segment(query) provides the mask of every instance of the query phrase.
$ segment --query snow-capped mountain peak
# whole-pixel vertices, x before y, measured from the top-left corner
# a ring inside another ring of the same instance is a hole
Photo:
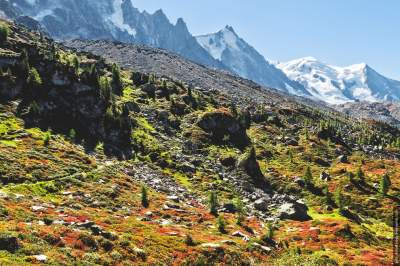
[[[271,64],[259,53],[250,45],[241,38],[239,36],[231,26],[227,25],[221,30],[215,33],[198,36],[196,38],[199,44],[215,59],[219,61],[226,66],[232,71],[240,76],[247,78],[265,86],[281,90],[299,95],[308,95],[308,93],[301,84],[288,79],[284,73]]]
[[[385,100],[400,100],[400,82],[382,76],[365,63],[351,65],[346,67],[340,67],[327,64],[320,61],[312,57],[305,57],[285,63],[280,63],[276,66],[284,71],[288,77],[302,84],[310,93],[315,98],[333,104],[340,104],[355,101],[366,101],[373,102]]]

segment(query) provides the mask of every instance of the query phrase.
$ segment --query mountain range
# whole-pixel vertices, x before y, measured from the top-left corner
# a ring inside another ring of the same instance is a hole
[[[400,97],[400,82],[384,77],[366,64],[360,64],[347,67],[339,67],[328,65],[310,57],[295,60],[285,63],[273,64],[267,60],[254,48],[239,36],[232,27],[228,26],[216,33],[197,36],[192,35],[183,19],[179,18],[175,24],[171,23],[163,11],[159,10],[152,14],[145,11],[141,12],[133,6],[131,0],[0,0],[0,15],[26,22],[26,19],[21,20],[21,16],[28,16],[39,22],[43,28],[49,35],[57,40],[83,39],[96,40],[103,39],[114,40],[127,43],[137,43],[168,50],[197,63],[214,68],[225,70],[242,77],[254,81],[263,86],[277,89],[292,94],[306,97],[331,104],[338,104],[361,101],[375,102],[380,101],[398,101]]]

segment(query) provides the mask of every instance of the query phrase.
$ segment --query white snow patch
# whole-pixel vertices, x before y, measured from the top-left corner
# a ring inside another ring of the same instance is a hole
[[[197,40],[201,46],[209,52],[214,59],[218,60],[222,60],[223,53],[226,49],[230,49],[232,51],[240,51],[238,44],[238,37],[227,27],[222,30],[216,33],[212,34],[204,35],[196,37]]]
[[[340,104],[348,102],[353,102],[354,100],[348,97],[349,94],[355,99],[366,101],[375,102],[379,100],[373,95],[373,91],[369,86],[367,80],[368,79],[367,66],[365,63],[342,67],[334,66],[323,63],[312,57],[305,57],[285,63],[282,63],[275,65],[279,68],[291,79],[300,83],[307,88],[314,98],[333,104]]]
[[[115,26],[133,36],[136,36],[136,32],[137,33],[135,29],[124,23],[123,13],[122,8],[122,0],[114,0],[113,2],[113,6],[114,12],[109,18],[109,19]]]
[[[44,10],[40,12],[35,16],[33,18],[38,21],[42,21],[44,17],[48,16],[53,14],[53,10],[49,10],[51,9],[48,10]]]
[[[36,4],[37,0],[25,0],[29,5],[34,6]]]

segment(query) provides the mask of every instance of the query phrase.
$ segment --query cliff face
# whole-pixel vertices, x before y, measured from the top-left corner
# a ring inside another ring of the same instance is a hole
[[[21,116],[26,122],[27,126],[38,126],[42,128],[51,128],[56,131],[67,133],[72,130],[78,132],[77,139],[83,142],[88,149],[92,149],[100,142],[104,142],[104,148],[107,154],[127,159],[131,157],[130,136],[131,126],[127,116],[127,109],[123,106],[117,107],[111,104],[111,91],[107,92],[104,84],[99,84],[99,74],[106,75],[110,67],[92,58],[87,58],[87,62],[76,62],[86,68],[82,73],[78,73],[74,64],[75,57],[56,49],[55,44],[50,43],[47,39],[43,38],[40,43],[34,40],[39,36],[31,35],[26,30],[13,27],[9,42],[2,46],[2,59],[0,63],[0,67],[8,71],[0,78],[0,94],[4,100],[21,100],[18,109]],[[107,111],[112,112],[118,119],[118,124],[113,117],[107,117]]]

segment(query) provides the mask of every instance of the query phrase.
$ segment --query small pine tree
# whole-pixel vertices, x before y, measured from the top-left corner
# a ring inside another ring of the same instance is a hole
[[[391,185],[391,181],[388,175],[386,173],[382,178],[380,182],[380,186],[379,191],[383,196],[386,196],[388,192]]]
[[[27,82],[28,87],[33,90],[39,88],[42,84],[42,80],[39,73],[38,72],[36,68],[30,68],[28,75]]]
[[[119,67],[115,64],[113,64],[112,69],[112,83],[115,89],[115,93],[118,95],[122,95],[123,84],[122,83],[120,71]]]
[[[43,141],[45,146],[48,146],[50,142],[51,138],[51,132],[48,131],[48,133],[47,131],[43,137]]]
[[[270,223],[268,223],[267,226],[267,232],[266,237],[271,240],[274,238],[274,228],[272,224]]]
[[[195,246],[196,244],[191,235],[186,235],[185,242],[186,245],[189,246]]]
[[[80,62],[77,56],[74,56],[73,60],[72,64],[73,62],[73,66],[75,74],[77,75],[79,74]]]
[[[0,23],[0,42],[1,44],[7,41],[10,31],[8,25],[4,23]]]
[[[308,187],[312,186],[313,182],[313,179],[311,170],[310,166],[307,166],[304,176],[304,181],[307,187]]]
[[[325,196],[325,201],[326,205],[331,205],[332,201],[332,195],[330,191],[329,190],[328,186],[325,186],[323,190],[323,192]]]
[[[365,182],[365,176],[363,171],[362,170],[361,166],[360,166],[357,171],[356,173],[356,177],[359,182]]]
[[[236,199],[234,202],[235,210],[236,208],[237,217],[236,224],[240,226],[242,226],[245,219],[245,213],[246,213],[244,204],[242,200],[240,199]]]
[[[352,172],[348,172],[347,174],[348,180],[349,183],[353,183],[354,181],[354,174]]]
[[[100,94],[103,99],[107,102],[113,101],[112,100],[112,92],[110,83],[107,77],[101,77],[100,80]]]
[[[345,206],[344,205],[344,200],[342,192],[339,188],[337,191],[336,189],[335,199],[337,207],[338,205],[339,212],[343,212]]]
[[[216,216],[218,213],[218,209],[217,211],[218,205],[218,199],[217,195],[215,191],[213,191],[210,193],[209,200],[210,213]]]
[[[290,149],[288,152],[288,158],[291,164],[292,162],[293,164],[293,151]]]
[[[217,225],[218,231],[222,233],[226,233],[226,222],[223,216],[221,215],[219,215],[217,219]]]
[[[142,74],[141,74],[138,72],[132,72],[131,77],[131,79],[133,83],[135,86],[139,86],[143,84],[142,78]]]
[[[28,109],[28,113],[32,116],[36,116],[40,114],[40,110],[39,106],[36,101],[32,101],[29,106]]]
[[[75,141],[76,139],[76,133],[75,128],[74,130],[73,128],[69,130],[68,137],[71,139],[69,140]]]
[[[231,102],[230,107],[230,111],[232,115],[236,118],[238,115],[238,111],[235,103],[233,102]]]
[[[141,201],[142,205],[144,208],[148,208],[149,204],[148,195],[147,187],[143,185],[142,184],[141,191]]]

